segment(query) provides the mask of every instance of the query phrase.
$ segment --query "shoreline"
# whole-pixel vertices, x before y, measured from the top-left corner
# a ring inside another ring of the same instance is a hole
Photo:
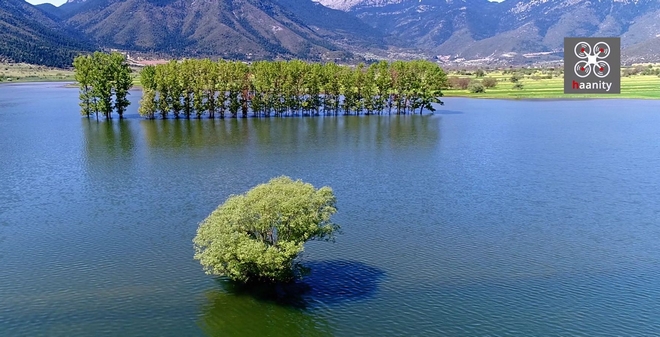
[[[439,99],[452,98],[465,98],[470,99],[493,100],[533,101],[567,101],[590,100],[627,99],[625,100],[660,100],[660,97],[649,97],[635,96],[635,94],[607,94],[587,96],[572,94],[565,94],[565,96],[559,96],[554,95],[548,96],[537,95],[532,94],[528,95],[521,94],[515,97],[509,96],[505,96],[500,93],[496,95],[482,94],[474,94],[462,92],[453,94],[451,90],[443,91],[443,96]],[[16,81],[0,82],[0,86],[34,84],[51,84],[60,83],[67,88],[77,88],[75,81],[69,80],[39,80],[37,81]],[[129,91],[142,91],[142,85],[134,85]],[[660,92],[660,88],[657,90]]]
[[[71,79],[63,80],[55,80],[39,79],[41,80],[27,81],[20,80],[16,81],[0,81],[0,85],[22,84],[38,84],[59,83],[75,83],[75,80]]]

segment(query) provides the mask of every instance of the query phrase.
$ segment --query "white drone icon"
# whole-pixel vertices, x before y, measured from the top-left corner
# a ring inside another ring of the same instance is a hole
[[[610,67],[608,63],[602,59],[607,58],[610,54],[610,48],[608,44],[604,42],[599,42],[594,45],[593,52],[591,46],[585,42],[580,42],[574,47],[575,55],[582,60],[578,61],[574,67],[574,71],[577,76],[581,78],[584,78],[590,75],[593,69],[595,75],[600,78],[604,78],[608,76],[610,72]]]

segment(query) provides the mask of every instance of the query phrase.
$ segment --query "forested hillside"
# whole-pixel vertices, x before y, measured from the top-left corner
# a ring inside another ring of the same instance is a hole
[[[59,67],[70,67],[74,57],[82,51],[88,51],[94,49],[83,39],[73,37],[66,28],[59,24],[49,15],[21,0],[2,0],[2,6],[0,6],[0,58],[6,60],[17,62],[22,62]]]

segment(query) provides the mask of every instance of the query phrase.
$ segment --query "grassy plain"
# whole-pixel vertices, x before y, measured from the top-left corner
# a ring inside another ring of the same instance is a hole
[[[75,81],[73,69],[69,69],[51,68],[43,66],[34,65],[19,63],[0,63],[0,83],[36,82],[62,82]],[[133,86],[140,86],[139,75],[139,69],[135,68],[133,70]]]
[[[625,98],[648,99],[660,99],[660,77],[653,75],[632,75],[628,77],[622,77],[621,82],[621,94],[603,95],[594,95],[564,94],[563,76],[557,76],[550,79],[532,79],[532,76],[526,76],[518,82],[523,84],[523,90],[513,89],[513,83],[509,81],[511,74],[504,74],[501,72],[494,72],[492,73],[487,73],[485,77],[491,77],[498,80],[497,86],[493,88],[486,88],[484,93],[472,93],[467,90],[449,89],[443,90],[444,96],[449,97],[491,98],[496,99],[555,99],[560,98],[564,99],[569,98]],[[460,77],[470,77],[471,79],[478,80],[475,76],[463,76],[455,74],[450,74],[449,77],[455,76]]]
[[[0,83],[25,82],[37,82],[60,81],[74,81],[74,74],[73,70],[53,68],[42,66],[19,63],[0,63]]]

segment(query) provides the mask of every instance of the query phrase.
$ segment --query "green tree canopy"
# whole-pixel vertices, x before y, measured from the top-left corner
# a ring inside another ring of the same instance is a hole
[[[194,241],[195,251],[195,259],[199,260],[208,274],[224,276],[236,281],[245,282],[281,282],[290,281],[300,274],[302,267],[294,260],[303,250],[304,243],[310,240],[331,240],[340,227],[329,220],[336,211],[336,200],[332,189],[328,187],[317,189],[310,184],[283,176],[271,180],[267,183],[258,185],[243,195],[231,196],[200,224]]]
[[[121,119],[123,115],[130,103],[127,97],[132,86],[132,81],[131,70],[122,54],[116,52],[109,54],[100,52],[96,52],[90,55],[82,55],[75,58],[73,63],[75,70],[75,78],[80,87],[80,97],[81,115],[89,117],[94,113],[98,117],[98,113],[102,113],[106,119],[110,119],[112,115],[112,111],[116,110]]]
[[[441,104],[442,88],[447,86],[446,74],[436,63],[421,60],[389,63],[384,61],[367,66],[362,63],[354,67],[333,64],[307,63],[299,60],[285,61],[259,61],[249,65],[241,62],[201,60],[188,59],[180,62],[174,61],[152,67],[145,67],[141,75],[144,92],[139,113],[146,118],[154,118],[158,115],[165,119],[170,114],[177,118],[182,117],[186,118],[207,116],[214,119],[217,113],[223,119],[227,112],[230,117],[248,117],[249,111],[254,116],[337,115],[341,111],[345,114],[382,114],[386,109],[390,114],[394,108],[397,114],[422,114],[424,110],[435,111],[433,104]]]
[[[485,87],[482,83],[478,81],[474,81],[468,86],[468,90],[472,93],[485,93]]]

